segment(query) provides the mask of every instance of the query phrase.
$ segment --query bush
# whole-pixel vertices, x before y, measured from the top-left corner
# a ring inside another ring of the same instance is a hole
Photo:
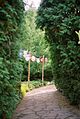
[[[18,53],[19,45],[18,47],[17,42],[19,39],[20,25],[22,21],[23,7],[23,2],[18,0],[17,1],[15,0],[2,0],[0,2],[0,118],[2,119],[7,118],[5,119],[10,119],[13,111],[18,103],[20,99],[20,76],[19,78],[20,70],[20,65],[18,59]]]
[[[36,80],[38,81],[34,80],[34,81],[26,82],[22,82],[21,85],[21,91],[23,98],[26,94],[26,92],[30,91],[30,90],[44,86],[49,85],[54,83],[52,82],[44,81],[43,84],[41,80]]]
[[[65,50],[63,46],[63,48],[60,46],[56,49],[60,51],[60,59],[59,61],[61,62],[58,62],[58,65],[56,69],[56,71],[54,71],[56,75],[55,84],[56,82],[57,87],[63,90],[64,94],[65,95],[70,99],[71,103],[75,104],[79,104],[80,103],[79,99],[80,101],[80,87],[79,89],[80,81],[80,65],[79,67],[80,62],[79,57],[80,47],[75,45],[77,44],[76,43],[72,41],[69,41],[66,47],[66,48]]]
[[[53,73],[56,85],[59,90],[63,91],[64,94],[70,99],[71,103],[76,104],[80,104],[80,87],[79,89],[80,81],[80,45],[78,44],[78,40],[79,40],[75,31],[79,31],[80,29],[80,9],[80,1],[78,0],[57,0],[43,0],[38,10],[38,14],[36,22],[38,27],[42,29],[42,30],[45,29],[46,40],[47,40],[50,45],[51,57],[52,61]]]

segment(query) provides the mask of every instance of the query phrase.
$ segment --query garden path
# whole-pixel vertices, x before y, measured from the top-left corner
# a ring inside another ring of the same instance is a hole
[[[69,105],[69,104],[68,100],[63,96],[62,95],[61,93],[57,91],[56,87],[54,85],[51,85],[43,87],[36,89],[35,89],[27,93],[26,95],[18,106],[16,110],[13,115],[13,118],[11,119],[80,119],[80,109],[79,111],[76,107]]]

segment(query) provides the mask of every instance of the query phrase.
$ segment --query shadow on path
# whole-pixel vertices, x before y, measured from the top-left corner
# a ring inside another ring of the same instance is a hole
[[[80,119],[80,110],[76,109],[76,107],[69,105],[69,103],[67,99],[63,96],[62,96],[60,92],[58,92],[54,85],[50,85],[50,86],[43,87],[36,89],[35,89],[32,91],[27,93],[26,95],[18,106],[15,112],[14,113],[14,114],[12,119]]]

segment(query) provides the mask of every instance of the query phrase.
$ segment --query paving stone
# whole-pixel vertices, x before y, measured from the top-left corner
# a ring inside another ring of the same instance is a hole
[[[50,86],[43,87],[38,89],[34,89],[33,91],[27,93],[27,94],[23,99],[17,108],[13,115],[12,119],[80,119],[80,110],[75,107],[70,105],[67,99],[58,92],[54,85],[50,85]]]

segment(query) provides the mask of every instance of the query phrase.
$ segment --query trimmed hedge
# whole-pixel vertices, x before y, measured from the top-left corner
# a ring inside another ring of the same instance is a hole
[[[0,0],[0,118],[3,119],[10,119],[12,113],[20,99],[20,75],[19,77],[20,71],[20,65],[18,59],[18,52],[19,46],[18,48],[17,42],[19,39],[19,35],[18,35],[20,31],[20,25],[22,22],[23,6],[23,2],[20,0]]]
[[[80,0],[47,0],[43,0],[38,10],[37,21],[36,19],[37,27],[38,27],[42,29],[45,29],[45,33],[46,39],[49,43],[51,48],[51,55],[53,70],[53,74],[55,79],[55,83],[58,89],[62,91],[63,91],[64,95],[65,95],[68,97],[72,104],[80,104],[80,46],[78,43],[78,39],[79,41],[77,34],[74,32],[80,30]]]

